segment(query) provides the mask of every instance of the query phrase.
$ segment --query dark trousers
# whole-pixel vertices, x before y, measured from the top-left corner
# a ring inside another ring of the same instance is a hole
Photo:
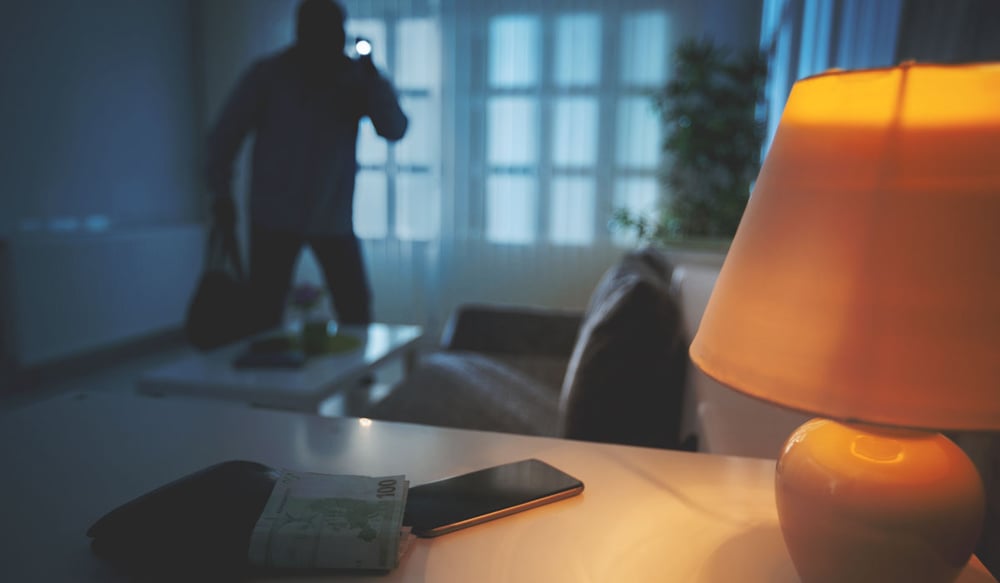
[[[304,245],[310,245],[323,272],[327,288],[332,298],[333,306],[340,324],[367,324],[371,322],[371,297],[359,243],[355,235],[337,236],[306,236],[298,234],[251,227],[249,277],[259,319],[258,324],[260,328],[271,328],[280,325],[291,287],[293,273],[297,258]]]

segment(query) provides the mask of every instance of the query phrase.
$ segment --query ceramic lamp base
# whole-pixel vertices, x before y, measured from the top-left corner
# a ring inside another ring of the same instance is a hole
[[[985,503],[982,482],[973,464],[959,447],[939,433],[887,429],[815,419],[803,425],[789,437],[777,465],[776,502],[785,543],[803,583],[905,581],[909,583],[942,583],[954,581],[971,556],[982,527]]]

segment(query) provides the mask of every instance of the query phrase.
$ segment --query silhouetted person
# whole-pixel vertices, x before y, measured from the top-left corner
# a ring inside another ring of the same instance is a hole
[[[391,84],[378,73],[369,56],[354,61],[345,55],[344,9],[332,0],[303,0],[297,10],[296,43],[283,51],[256,62],[239,82],[208,139],[207,184],[216,198],[212,209],[223,222],[234,223],[235,211],[231,188],[234,159],[247,135],[254,133],[250,195],[250,282],[262,328],[280,324],[297,257],[305,243],[311,246],[322,269],[340,323],[363,324],[371,322],[371,296],[358,241],[353,228],[353,202],[356,171],[356,143],[360,118],[368,115],[379,135],[394,142],[403,136],[408,125]]]

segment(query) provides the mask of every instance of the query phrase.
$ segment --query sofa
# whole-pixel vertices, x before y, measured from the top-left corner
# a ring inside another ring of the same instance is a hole
[[[669,448],[693,448],[681,431],[687,370],[687,341],[677,296],[672,286],[674,267],[662,252],[649,247],[628,252],[601,277],[584,312],[515,306],[465,305],[455,311],[442,335],[440,349],[424,355],[411,373],[383,399],[364,412],[367,417],[432,425]]]
[[[696,368],[686,355],[718,276],[723,256],[711,253],[662,251],[650,247],[628,252],[602,276],[584,312],[519,306],[467,305],[456,310],[443,333],[439,349],[422,357],[414,371],[384,399],[363,413],[365,417],[433,425],[692,450],[734,456],[777,458],[786,437],[809,417],[730,390]]]

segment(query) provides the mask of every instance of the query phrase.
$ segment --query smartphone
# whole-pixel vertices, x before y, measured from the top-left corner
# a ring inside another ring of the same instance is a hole
[[[580,480],[538,459],[527,459],[455,476],[409,488],[403,524],[411,527],[414,534],[423,537],[434,537],[577,495],[583,491],[584,485]]]

